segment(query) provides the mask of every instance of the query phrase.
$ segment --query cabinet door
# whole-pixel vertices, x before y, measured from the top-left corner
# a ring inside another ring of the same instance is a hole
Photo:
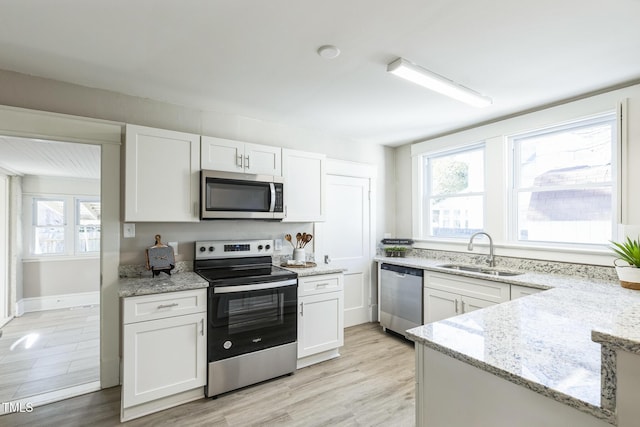
[[[324,351],[335,349],[342,346],[344,342],[343,292],[328,292],[328,293],[312,295],[299,298],[298,313],[298,359]]]
[[[249,143],[244,143],[244,164],[246,173],[278,176],[282,176],[282,148]]]
[[[206,136],[201,136],[201,169],[244,173],[244,142]]]
[[[542,289],[528,287],[516,285],[511,285],[511,300],[512,300],[529,295],[531,295],[542,291]]]
[[[125,146],[125,221],[138,221],[185,222],[198,221],[200,153],[199,135],[176,132],[127,124]]]
[[[465,296],[461,296],[461,313],[466,313],[487,307],[497,303],[476,298]]]
[[[430,323],[451,317],[459,314],[460,306],[459,295],[452,293],[425,287],[424,290],[424,323]]]
[[[126,408],[203,386],[206,380],[206,313],[195,314],[124,325],[123,340],[123,358],[122,405]]]
[[[321,154],[303,152],[294,150],[283,149],[283,164],[285,217],[283,221],[294,222],[319,222],[325,220],[325,168],[326,156]]]

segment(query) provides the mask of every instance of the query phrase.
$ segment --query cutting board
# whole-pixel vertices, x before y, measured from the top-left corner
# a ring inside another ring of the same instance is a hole
[[[153,246],[146,249],[146,259],[147,263],[146,268],[153,272],[153,276],[158,276],[160,272],[164,272],[169,275],[171,274],[171,270],[175,267],[175,260],[173,247],[166,245],[162,243],[160,235],[156,235],[156,244]]]

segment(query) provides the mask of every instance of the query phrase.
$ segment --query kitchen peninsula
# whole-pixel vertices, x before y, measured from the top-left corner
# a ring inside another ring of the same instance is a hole
[[[548,290],[411,329],[406,334],[416,343],[417,425],[444,426],[480,425],[493,426],[513,426],[516,419],[519,426],[600,426],[617,425],[623,427],[637,425],[638,414],[630,382],[637,382],[640,377],[639,336],[640,293],[621,288],[616,281],[604,278],[597,279],[553,274],[527,272],[514,276],[490,277],[486,274],[457,271],[455,275],[504,283],[514,286]],[[452,273],[451,269],[441,268],[442,260],[415,258],[395,258],[377,257],[376,261],[421,268],[428,272]]]

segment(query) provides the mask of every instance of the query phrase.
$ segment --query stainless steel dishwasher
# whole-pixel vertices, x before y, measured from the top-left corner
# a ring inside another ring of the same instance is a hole
[[[380,323],[384,330],[388,329],[397,333],[404,335],[406,330],[423,324],[423,270],[383,263],[381,267],[380,290]]]

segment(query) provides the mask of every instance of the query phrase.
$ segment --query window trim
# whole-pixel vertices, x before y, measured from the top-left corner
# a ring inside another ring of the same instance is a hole
[[[30,206],[23,212],[29,216],[24,219],[23,226],[24,233],[23,240],[26,250],[22,260],[26,262],[39,261],[46,261],[79,259],[100,258],[101,248],[97,251],[87,252],[78,252],[77,249],[79,241],[77,231],[77,202],[91,200],[101,202],[101,197],[94,195],[65,195],[33,193],[23,193],[23,206]],[[64,242],[65,250],[63,253],[41,254],[36,254],[35,249],[36,207],[35,202],[38,200],[59,200],[64,202],[64,210],[65,214],[64,223]],[[102,219],[100,225],[100,238],[102,241]]]

